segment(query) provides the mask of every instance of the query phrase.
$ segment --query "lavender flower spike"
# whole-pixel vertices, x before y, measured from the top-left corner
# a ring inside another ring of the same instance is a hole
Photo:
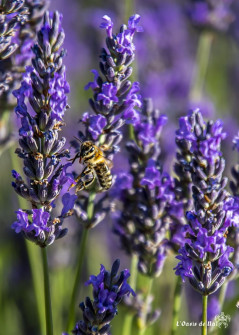
[[[12,53],[14,53],[18,46],[14,39],[16,32],[16,27],[20,21],[20,23],[23,23],[26,21],[28,12],[27,8],[23,7],[24,5],[24,0],[4,0],[6,1],[1,1],[0,6],[0,59],[5,59],[11,56]]]
[[[233,262],[235,266],[231,279],[234,279],[238,277],[239,271],[239,229],[237,228],[239,221],[239,163],[237,162],[231,169],[231,173],[233,177],[233,178],[230,182],[230,186],[233,196],[227,203],[227,209],[234,213],[233,217],[234,223],[233,227],[229,230],[228,238],[230,242],[234,249],[233,258]],[[233,147],[237,152],[238,154],[239,150],[239,136],[238,134],[234,137],[233,142]]]
[[[184,162],[185,170],[190,172],[192,181],[192,189],[194,204],[193,210],[187,212],[186,216],[188,224],[186,227],[186,243],[179,251],[179,256],[175,257],[181,260],[176,267],[176,275],[180,275],[184,281],[187,276],[191,285],[201,294],[205,296],[214,293],[225,281],[227,276],[232,272],[233,264],[228,260],[233,248],[227,245],[227,233],[229,227],[235,224],[234,213],[228,207],[228,201],[232,198],[225,188],[228,179],[222,176],[225,166],[225,161],[222,156],[221,149],[221,142],[226,136],[223,130],[221,121],[211,122],[213,121],[205,122],[199,110],[195,110],[186,117],[180,119],[180,128],[177,134],[180,135],[191,154],[191,159]]]
[[[103,48],[100,56],[101,60],[100,65],[100,70],[103,76],[102,78],[96,70],[92,70],[94,77],[94,81],[87,84],[86,89],[92,88],[94,95],[93,99],[89,101],[95,115],[85,114],[81,121],[85,125],[86,129],[85,138],[96,143],[102,135],[101,144],[106,144],[110,146],[116,146],[119,142],[121,137],[118,130],[125,122],[130,123],[137,123],[139,119],[138,113],[133,109],[136,107],[141,107],[141,102],[139,94],[139,87],[138,83],[132,83],[129,79],[133,71],[130,65],[133,61],[135,57],[135,47],[133,43],[133,38],[136,31],[141,31],[137,25],[140,18],[137,14],[129,19],[128,27],[124,25],[120,27],[120,33],[115,36],[112,32],[113,23],[110,18],[106,16],[103,17],[103,22],[100,27],[106,28],[107,36],[106,41],[107,49]]]
[[[117,176],[115,184],[112,190],[112,195],[120,201],[121,211],[114,212],[114,232],[120,237],[120,241],[123,248],[128,254],[137,254],[139,259],[138,264],[138,270],[142,273],[152,277],[160,275],[167,255],[168,245],[166,234],[170,226],[170,222],[167,210],[170,202],[173,202],[174,196],[172,185],[173,181],[168,174],[162,171],[162,166],[160,160],[160,155],[161,151],[159,142],[161,131],[167,121],[167,117],[160,114],[158,110],[154,110],[152,104],[152,100],[146,100],[142,112],[142,118],[140,123],[135,128],[135,135],[136,141],[131,141],[127,143],[127,149],[129,153],[130,169],[129,173],[122,173]]]
[[[65,52],[61,48],[64,38],[64,33],[61,25],[62,17],[57,11],[53,14],[46,12],[44,19],[44,23],[38,34],[38,39],[32,50],[35,56],[32,60],[33,67],[27,67],[20,88],[14,91],[17,102],[16,113],[22,122],[19,131],[19,141],[20,147],[15,151],[23,161],[24,165],[23,171],[28,180],[27,184],[16,170],[12,173],[15,180],[12,184],[16,192],[31,203],[33,209],[29,211],[21,209],[17,213],[17,221],[11,226],[17,233],[22,232],[27,238],[44,247],[52,243],[56,239],[65,235],[67,230],[61,228],[63,220],[71,210],[61,212],[65,214],[52,219],[51,212],[55,200],[59,195],[65,183],[69,182],[69,178],[66,174],[67,165],[62,163],[62,158],[68,156],[68,150],[63,149],[67,139],[59,137],[59,131],[63,125],[64,113],[68,107],[66,95],[69,91],[69,86],[65,77],[65,68],[62,61]],[[31,109],[26,103],[27,99],[30,103]]]
[[[102,221],[109,209],[102,209],[102,201],[95,207],[92,219],[88,221],[86,210],[88,199],[88,195],[84,195],[80,191],[84,190],[97,193],[108,190],[112,184],[111,168],[114,154],[119,151],[119,144],[122,138],[122,134],[120,129],[125,123],[138,124],[140,119],[139,113],[136,109],[141,107],[141,98],[139,94],[139,84],[136,82],[132,83],[129,79],[133,71],[131,64],[135,57],[135,47],[133,43],[133,38],[136,32],[142,30],[138,25],[140,18],[137,14],[129,18],[128,26],[122,24],[120,31],[117,35],[113,34],[113,24],[111,20],[108,16],[104,16],[101,28],[105,28],[107,36],[106,41],[107,48],[103,48],[100,57],[100,70],[102,75],[99,74],[97,70],[93,70],[94,80],[86,85],[86,89],[92,88],[94,97],[89,100],[89,102],[94,114],[84,113],[81,121],[85,127],[85,132],[80,131],[78,136],[83,142],[87,141],[104,151],[99,154],[105,156],[104,171],[108,172],[109,182],[107,188],[103,187],[99,177],[95,170],[90,173],[84,174],[84,170],[77,178],[76,191],[79,197],[76,206],[76,212],[83,225],[88,228],[93,227],[97,224]],[[79,154],[81,147],[77,141],[72,142],[76,150]],[[83,178],[87,183],[82,182]]]
[[[124,296],[136,295],[127,282],[130,275],[128,270],[123,271],[118,274],[120,263],[117,259],[112,266],[111,272],[106,271],[102,264],[100,272],[97,276],[90,276],[89,281],[85,284],[93,286],[93,294],[94,300],[92,300],[88,297],[79,305],[83,313],[83,317],[84,321],[79,321],[76,325],[72,333],[76,335],[91,335],[93,334],[98,335],[102,334],[106,335],[110,335],[110,323],[118,312],[118,305]]]
[[[1,27],[1,22],[0,25],[0,31],[2,31],[2,37],[0,34],[0,50],[4,49],[3,54],[7,54],[7,58],[0,56],[0,91],[1,105],[6,109],[12,108],[15,103],[11,93],[14,88],[19,86],[19,83],[22,78],[22,73],[26,66],[31,64],[31,59],[33,55],[32,50],[36,37],[36,33],[38,29],[48,5],[48,0],[42,0],[36,1],[32,0],[18,1],[9,1],[7,0],[2,8],[2,11],[7,10],[11,13],[7,15],[11,17],[8,22],[9,23],[4,22],[3,25],[11,26],[11,32]],[[4,36],[8,35],[10,46],[4,40]],[[12,12],[21,6],[25,5],[18,10],[18,12]],[[12,3],[12,9],[10,10],[11,7],[8,3]],[[5,21],[7,20],[7,16],[5,12]]]

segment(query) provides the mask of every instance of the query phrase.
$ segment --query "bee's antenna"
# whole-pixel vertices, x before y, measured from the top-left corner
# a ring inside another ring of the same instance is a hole
[[[73,137],[81,143],[82,143],[84,142],[80,139],[74,136]]]

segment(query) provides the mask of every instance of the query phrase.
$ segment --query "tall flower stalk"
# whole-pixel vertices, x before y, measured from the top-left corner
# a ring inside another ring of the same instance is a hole
[[[67,99],[66,95],[69,91],[69,85],[66,80],[63,59],[65,52],[61,47],[65,36],[61,25],[62,17],[58,12],[52,13],[47,12],[44,17],[44,23],[37,36],[37,42],[33,48],[34,57],[32,61],[32,66],[27,67],[20,88],[14,91],[17,102],[16,112],[21,124],[19,131],[19,141],[20,147],[16,151],[19,158],[23,159],[23,169],[27,182],[14,169],[12,173],[15,180],[12,184],[17,194],[31,203],[31,209],[18,209],[17,214],[17,219],[12,226],[16,233],[22,233],[24,237],[40,246],[42,250],[42,260],[43,264],[46,320],[47,335],[53,335],[50,292],[46,248],[57,239],[61,238],[67,233],[67,229],[62,228],[63,219],[70,214],[69,208],[64,206],[60,215],[56,217],[52,212],[54,202],[67,182],[72,182],[66,174],[67,164],[62,163],[63,158],[69,156],[69,151],[63,148],[67,140],[63,137],[59,139],[59,132],[64,124],[63,119],[64,113],[67,108]]]
[[[135,57],[135,47],[133,43],[134,34],[142,29],[138,24],[141,17],[137,14],[130,17],[128,22],[128,26],[122,25],[118,34],[113,34],[113,23],[109,16],[104,16],[100,27],[106,29],[106,44],[107,48],[103,48],[100,57],[100,70],[102,74],[101,76],[97,70],[92,70],[95,79],[84,88],[93,90],[93,97],[88,101],[94,114],[84,113],[81,120],[86,131],[79,131],[79,137],[82,142],[89,141],[105,152],[105,159],[112,162],[114,154],[119,150],[119,144],[122,138],[120,128],[126,123],[136,124],[139,120],[139,115],[135,108],[141,106],[140,96],[138,94],[140,85],[136,82],[132,83],[129,78],[133,71],[131,65]],[[87,230],[94,227],[102,221],[109,210],[109,206],[104,206],[105,196],[100,201],[94,202],[99,184],[99,178],[95,175],[94,183],[88,188],[82,187],[82,179],[78,177],[78,181],[75,187],[78,198],[75,205],[76,214],[84,229],[81,244],[86,247]],[[72,329],[74,322],[74,313],[79,287],[79,280],[81,273],[83,263],[85,248],[82,247],[80,250],[74,287],[71,298],[67,331]],[[80,152],[80,144],[76,141],[72,141],[77,153]],[[85,194],[80,191],[86,190],[89,194]]]
[[[223,173],[225,166],[225,161],[222,156],[221,149],[221,141],[226,138],[226,134],[223,130],[221,121],[211,122],[213,121],[205,122],[199,110],[195,110],[186,117],[180,118],[180,127],[176,134],[181,138],[181,142],[190,151],[192,160],[183,162],[185,170],[190,172],[192,180],[192,189],[194,204],[194,208],[186,213],[187,220],[185,245],[179,249],[179,256],[175,257],[181,260],[176,267],[176,275],[180,275],[184,282],[187,277],[193,288],[201,294],[203,298],[203,310],[202,312],[204,324],[202,331],[203,335],[207,334],[207,296],[217,291],[223,284],[233,269],[233,264],[230,262],[229,257],[234,248],[227,245],[227,235],[229,227],[235,223],[233,218],[234,214],[233,210],[228,210],[228,203],[231,198],[230,194],[224,189],[227,183],[227,178],[223,177]]]
[[[212,31],[208,31],[207,29],[201,29],[198,39],[196,58],[196,65],[193,76],[191,79],[191,87],[189,93],[189,101],[190,105],[200,105],[202,102],[206,77],[211,54],[211,51],[214,38]],[[184,213],[192,208],[192,183],[190,171],[185,170],[185,161],[188,165],[192,159],[190,149],[187,145],[185,147],[185,143],[176,133],[176,145],[179,150],[177,154],[177,161],[174,168],[177,176],[175,180],[175,190],[177,199],[182,202]],[[177,219],[178,217],[176,213],[175,220],[176,223],[172,232],[171,240],[173,243],[175,251],[178,252],[178,247],[184,243],[185,233],[183,225],[185,224],[185,218],[181,216],[180,220]],[[176,282],[174,301],[172,324],[172,335],[176,334],[178,317],[181,306],[182,292],[181,280],[178,278]],[[188,13],[193,23],[195,23],[198,8],[196,3],[190,2],[188,9]],[[201,2],[201,5],[207,7],[207,17],[204,22],[200,22],[200,27],[205,28],[206,24],[210,17],[208,4]]]
[[[130,171],[119,173],[111,193],[111,197],[116,197],[119,201],[120,210],[116,211],[113,216],[114,222],[114,232],[119,236],[122,248],[131,256],[137,255],[137,263],[138,271],[150,278],[148,291],[145,303],[145,313],[136,313],[140,316],[139,323],[142,335],[153,319],[155,322],[155,315],[149,315],[148,302],[151,298],[150,287],[152,287],[152,278],[159,276],[161,274],[169,245],[168,243],[167,236],[171,221],[169,214],[169,203],[174,202],[173,181],[171,177],[163,171],[160,155],[161,150],[159,141],[162,129],[167,121],[167,117],[160,114],[158,110],[153,108],[151,99],[145,101],[141,117],[141,122],[134,126],[135,136],[135,141],[129,141],[126,146],[129,153]],[[130,334],[129,325],[126,334]]]

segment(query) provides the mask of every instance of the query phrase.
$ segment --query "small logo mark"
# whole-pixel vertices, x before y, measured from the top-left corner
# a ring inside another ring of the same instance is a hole
[[[214,320],[219,328],[223,327],[226,328],[228,327],[228,323],[229,323],[231,319],[230,315],[225,315],[224,312],[221,312],[220,314],[216,316]]]

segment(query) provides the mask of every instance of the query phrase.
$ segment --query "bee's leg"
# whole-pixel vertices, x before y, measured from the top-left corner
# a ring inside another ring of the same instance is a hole
[[[72,161],[72,164],[74,164],[75,160],[78,158],[80,158],[80,153],[78,152],[75,156],[74,158],[68,160],[68,161]]]
[[[92,176],[92,178],[88,180],[84,181],[81,178],[79,181],[76,186],[76,193],[83,190],[87,188],[94,182],[95,178],[95,176]]]
[[[91,173],[92,173],[92,169],[88,166],[84,168],[84,169],[81,173],[75,180],[75,183],[77,184],[73,184],[69,187],[68,191],[75,186],[76,186],[76,192],[77,192],[83,189],[87,186],[91,184],[93,182],[94,178],[93,176],[92,180],[93,178],[92,182],[91,179],[85,181],[84,183],[83,178]]]
[[[88,173],[91,171],[85,171],[89,168],[87,166],[75,180],[75,183],[71,184],[69,188],[68,187],[68,191],[72,188],[76,186],[76,185],[80,180],[80,179]]]
[[[99,146],[100,150],[105,151],[107,151],[111,149],[111,146],[104,144]]]
[[[69,186],[68,191],[68,193],[70,189],[76,186],[76,185],[77,184],[73,183]]]
[[[82,180],[82,176],[83,177],[91,173],[92,173],[92,169],[87,166],[86,166],[81,173],[75,180],[75,182],[78,182],[81,178]]]

